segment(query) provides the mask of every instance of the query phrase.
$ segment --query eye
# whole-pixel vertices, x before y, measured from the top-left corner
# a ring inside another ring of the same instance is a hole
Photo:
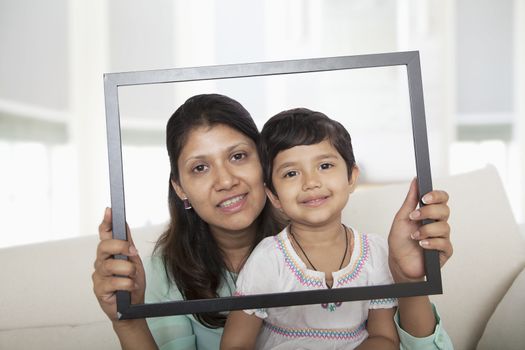
[[[230,158],[235,161],[239,161],[245,159],[247,156],[247,154],[243,152],[240,152],[236,153]]]
[[[325,170],[333,167],[334,165],[330,163],[323,163],[320,165],[320,169],[321,169]]]
[[[285,178],[289,178],[294,177],[298,175],[298,172],[294,170],[290,171],[289,171],[285,173],[283,177]]]
[[[192,172],[197,173],[201,173],[207,170],[208,168],[208,166],[203,164],[198,164],[200,165],[197,165],[192,168]]]

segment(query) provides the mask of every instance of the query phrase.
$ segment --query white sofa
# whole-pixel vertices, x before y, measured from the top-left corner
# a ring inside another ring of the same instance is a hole
[[[447,330],[457,349],[525,349],[525,271],[525,243],[514,218],[496,171],[492,166],[470,173],[434,180],[434,187],[447,190],[450,195],[452,238],[455,250],[454,255],[443,270],[444,294],[431,297],[437,305]],[[9,248],[0,250],[0,349],[118,349],[119,345],[110,324],[99,308],[92,291],[91,276],[98,237],[94,236]],[[388,233],[393,214],[399,206],[407,189],[407,184],[359,189],[351,198],[343,220],[364,231]],[[149,253],[159,232],[159,228],[153,230],[133,229],[134,241],[142,255]]]

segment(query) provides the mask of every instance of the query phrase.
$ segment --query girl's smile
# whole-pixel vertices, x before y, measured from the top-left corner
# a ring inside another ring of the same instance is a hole
[[[318,207],[322,205],[327,202],[330,197],[331,196],[316,196],[314,197],[310,197],[301,201],[300,203],[303,205],[310,207]]]

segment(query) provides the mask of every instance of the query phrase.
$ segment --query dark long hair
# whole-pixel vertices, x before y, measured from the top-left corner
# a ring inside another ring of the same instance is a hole
[[[185,210],[183,203],[174,190],[171,184],[172,180],[179,183],[178,159],[191,131],[202,126],[226,125],[244,134],[257,144],[259,140],[259,132],[249,112],[238,102],[226,96],[215,94],[205,94],[191,97],[175,111],[167,123],[166,132],[166,144],[171,166],[168,200],[171,219],[168,228],[157,241],[154,252],[161,254],[168,277],[172,279],[186,300],[213,298],[218,297],[218,290],[222,283],[225,283],[224,274],[226,266],[223,253],[210,232],[208,224],[200,218],[194,210]],[[283,226],[277,219],[268,200],[263,210],[256,220],[256,236],[253,242],[252,249],[266,236],[277,233]],[[224,327],[226,315],[221,312],[194,314],[199,322],[210,328]]]

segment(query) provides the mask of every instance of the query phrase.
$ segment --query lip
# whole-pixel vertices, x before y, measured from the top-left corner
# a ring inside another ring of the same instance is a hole
[[[235,212],[241,209],[244,204],[246,201],[247,193],[242,193],[244,194],[240,194],[228,197],[222,200],[217,204],[217,209],[218,207],[221,211],[230,212]]]
[[[305,206],[312,207],[317,207],[323,205],[328,200],[329,196],[314,196],[316,197],[311,197],[301,201],[300,203]]]

